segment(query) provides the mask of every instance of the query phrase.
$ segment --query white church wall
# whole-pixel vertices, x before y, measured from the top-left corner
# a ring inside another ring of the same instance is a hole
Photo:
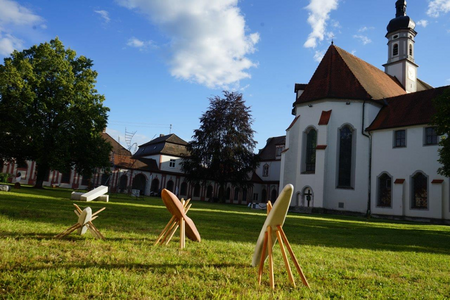
[[[346,100],[324,100],[311,103],[312,107],[305,105],[298,106],[297,113],[301,116],[287,134],[288,151],[284,154],[282,163],[283,175],[282,185],[293,182],[295,188],[294,195],[300,193],[300,197],[306,197],[303,194],[305,187],[310,187],[314,195],[313,206],[330,209],[362,212],[366,212],[367,208],[369,172],[369,139],[361,134],[362,124],[363,101]],[[349,125],[353,128],[354,150],[352,169],[352,188],[337,188],[338,173],[339,129],[345,125]],[[316,166],[314,174],[301,173],[301,160],[304,150],[305,137],[304,133],[307,128],[313,126],[317,131],[317,144],[327,147],[316,151]],[[379,110],[379,106],[371,103],[365,103],[365,128],[372,122]],[[331,116],[328,125],[318,125],[322,112],[332,110]]]
[[[436,145],[424,146],[424,126],[407,127],[374,131],[372,134],[373,144],[372,167],[372,178],[371,182],[372,190],[372,213],[383,215],[390,215],[421,218],[450,219],[449,206],[449,179],[438,174],[437,170],[440,166],[437,160],[439,147]],[[412,176],[418,171],[422,172],[427,178],[428,186],[428,207],[425,209],[412,208]],[[382,207],[378,206],[379,193],[377,177],[384,172],[388,172],[392,177],[392,193],[391,207]],[[394,139],[394,130],[406,130],[406,147],[396,148],[393,147]],[[398,182],[404,179],[403,183]],[[396,184],[393,183],[397,180]]]
[[[160,170],[162,171],[173,172],[182,173],[181,166],[182,159],[180,157],[165,155],[160,155]]]

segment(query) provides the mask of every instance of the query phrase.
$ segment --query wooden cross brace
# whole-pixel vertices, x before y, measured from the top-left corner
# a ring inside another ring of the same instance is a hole
[[[280,246],[281,252],[285,265],[288,275],[290,281],[294,287],[296,286],[295,282],[288,259],[285,250],[284,246],[286,246],[293,262],[299,274],[304,285],[309,288],[308,282],[298,262],[281,225],[276,225],[275,231],[277,240]],[[268,251],[269,275],[270,285],[273,290],[275,288],[274,279],[273,259],[272,238],[272,230],[271,226],[268,226],[265,232],[262,253],[259,266],[258,279],[259,286],[261,285],[262,273],[263,273],[264,263],[266,255],[266,251]],[[271,211],[272,205],[270,200],[267,205],[267,215]]]
[[[68,235],[74,231],[85,226],[88,228],[88,229],[96,238],[105,240],[105,238],[100,232],[94,225],[94,224],[91,222],[97,218],[99,213],[106,209],[106,207],[103,207],[103,208],[92,214],[92,216],[90,220],[85,224],[81,224],[78,222],[73,225],[61,233],[55,236],[55,238],[63,238],[63,237]],[[82,211],[78,205],[74,204],[75,208],[74,212],[78,217],[81,215]]]
[[[170,241],[178,228],[180,228],[180,250],[185,248],[185,220],[182,218],[177,218],[174,214],[158,237],[154,245],[160,244],[161,245],[167,245]],[[193,204],[189,204],[191,199],[186,200],[181,199],[185,213],[188,212],[192,205]]]

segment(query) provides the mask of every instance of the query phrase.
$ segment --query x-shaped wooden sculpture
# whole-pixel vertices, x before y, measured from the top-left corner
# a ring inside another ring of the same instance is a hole
[[[201,242],[201,238],[195,225],[193,221],[186,215],[190,208],[192,204],[189,204],[190,200],[189,198],[186,202],[183,198],[181,201],[174,194],[167,190],[163,188],[162,195],[162,199],[172,216],[168,223],[163,230],[156,240],[155,245],[159,244],[161,245],[165,244],[166,246],[170,241],[178,228],[180,228],[180,249],[185,249],[185,240],[186,234],[190,240]]]
[[[273,290],[275,286],[274,282],[273,259],[273,247],[277,239],[279,242],[282,256],[285,264],[289,279],[293,286],[296,286],[294,278],[287,257],[284,246],[286,246],[291,257],[304,285],[309,288],[309,285],[305,276],[298,262],[290,245],[282,227],[289,207],[293,191],[293,186],[289,184],[282,191],[277,199],[273,209],[270,200],[267,205],[267,217],[262,229],[256,245],[252,263],[253,267],[259,264],[258,279],[258,283],[261,284],[264,263],[267,257],[269,262],[269,273],[270,285]]]
[[[97,238],[101,239],[105,239],[104,237],[94,225],[94,224],[91,222],[97,218],[99,213],[106,209],[106,206],[96,212],[92,214],[92,209],[89,207],[87,207],[82,211],[78,205],[74,204],[75,208],[74,212],[78,217],[78,222],[73,225],[61,233],[55,236],[55,238],[62,238],[68,235],[74,231],[78,229],[78,234],[82,235],[88,230]]]

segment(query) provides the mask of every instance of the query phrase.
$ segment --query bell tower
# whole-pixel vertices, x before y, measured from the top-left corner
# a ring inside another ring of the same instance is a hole
[[[414,51],[415,37],[418,33],[414,30],[416,24],[410,17],[406,15],[406,0],[398,0],[396,3],[396,17],[390,21],[387,27],[387,32],[386,37],[388,40],[388,61],[384,65],[386,73],[397,78],[403,86],[406,92],[417,92],[417,70],[418,66],[414,61]]]

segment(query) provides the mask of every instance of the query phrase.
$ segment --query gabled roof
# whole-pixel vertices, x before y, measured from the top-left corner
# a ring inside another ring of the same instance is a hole
[[[276,146],[279,145],[285,145],[286,137],[287,136],[280,136],[276,137],[272,137],[268,139],[267,140],[265,147],[259,151],[259,156],[260,160],[264,161],[271,160],[275,160],[277,159],[276,154]]]
[[[161,136],[157,138],[139,146],[139,148],[133,156],[133,158],[136,158],[145,156],[162,154],[176,156],[184,156],[188,155],[188,151],[186,150],[187,142],[183,140],[174,134],[169,134],[171,135]]]
[[[379,69],[373,66],[340,48],[331,44],[322,60],[304,91],[293,105],[327,98],[336,99],[378,100],[385,98],[401,95],[406,93],[396,78],[388,75]]]
[[[430,124],[432,116],[436,113],[432,100],[442,94],[446,89],[450,89],[450,85],[438,88],[422,91],[385,99],[385,106],[380,111],[375,119],[367,129],[369,131],[400,127],[426,124]]]
[[[131,156],[131,152],[125,148],[108,134],[109,133],[103,132],[102,131],[102,136],[106,141],[110,143],[112,147],[112,151],[116,154],[125,155]]]

